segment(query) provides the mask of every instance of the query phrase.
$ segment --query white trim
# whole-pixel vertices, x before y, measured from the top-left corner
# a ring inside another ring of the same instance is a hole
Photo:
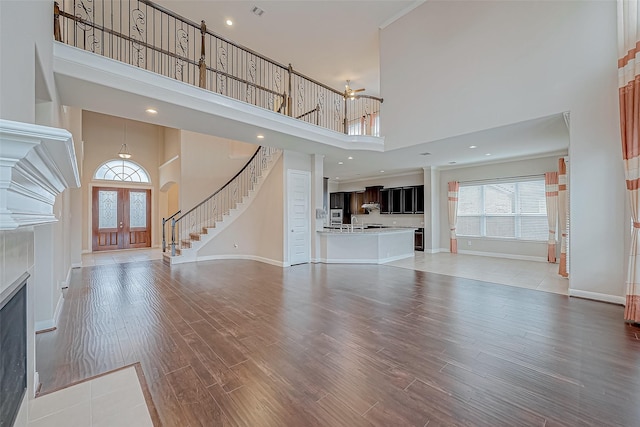
[[[58,301],[55,308],[54,315],[53,319],[54,327],[57,327],[61,313],[63,305],[64,298],[62,292],[60,292],[59,295]]]
[[[29,226],[48,223],[57,221],[53,211],[56,196],[68,188],[78,188],[80,183],[72,135],[68,130],[0,119],[0,230],[11,230],[23,226]]]
[[[288,266],[284,262],[272,259],[254,255],[227,254],[225,255],[214,255],[200,256],[196,257],[196,262],[216,260],[251,260],[273,265],[275,266],[284,267]]]
[[[511,254],[504,253],[486,252],[473,251],[461,250],[459,248],[458,253],[461,254],[481,256],[510,259],[540,262],[547,262],[547,258],[545,257],[531,256]],[[450,252],[447,249],[446,252]]]
[[[410,171],[392,174],[386,174],[383,176],[377,175],[373,175],[366,177],[360,177],[356,179],[345,179],[335,180],[330,178],[328,182],[340,184],[345,184],[365,181],[369,181],[373,179],[379,180],[383,179],[400,177],[409,176],[414,176],[423,175],[425,167],[421,169],[417,169],[413,171]]]
[[[167,111],[175,106],[188,108],[193,112],[194,126],[189,130],[207,134],[213,127],[223,133],[217,136],[224,138],[234,138],[231,129],[240,125],[247,130],[272,131],[280,136],[270,139],[272,146],[285,149],[306,141],[311,141],[346,150],[384,151],[384,137],[349,135],[302,121],[237,100],[149,71],[58,42],[53,42],[53,67],[62,105],[84,105],[85,109],[112,115],[118,115],[118,103],[106,106],[102,99],[104,94],[121,91],[127,95],[127,100],[148,100],[151,93],[158,103],[166,106]],[[129,117],[134,120],[149,121],[144,111]],[[84,87],[81,92],[76,87]]]
[[[47,330],[49,329],[56,328],[60,317],[63,304],[63,300],[64,300],[62,292],[60,292],[57,304],[54,313],[53,318],[39,321],[36,321],[34,327],[36,332]]]
[[[42,331],[49,329],[51,329],[55,327],[55,323],[54,319],[46,319],[48,320],[36,321],[34,326],[36,333]]]
[[[78,263],[72,263],[71,266],[72,269],[78,268],[82,268],[82,262]]]
[[[35,395],[39,388],[40,384],[39,376],[39,372],[38,371],[34,371],[34,386],[33,391],[34,389],[34,393],[33,397],[35,397]],[[25,397],[23,401],[23,406],[25,403],[25,399],[27,403],[28,402],[30,401],[27,396],[28,393],[25,393]]]
[[[442,252],[448,252],[448,250],[445,250],[441,248],[437,248],[433,249],[424,249],[422,252],[430,254],[434,254]]]
[[[625,297],[612,295],[593,292],[574,289],[569,288],[569,296],[604,302],[616,304],[625,306],[626,301]]]
[[[180,158],[180,157],[181,156],[177,155],[172,158],[168,160],[159,166],[159,169],[161,169],[176,160]]]
[[[68,270],[67,274],[64,281],[60,283],[62,289],[63,288],[68,287],[70,282],[70,277],[72,268],[74,267],[70,266]]]
[[[390,25],[416,8],[424,3],[427,0],[416,0],[383,22],[379,27],[379,29],[384,29]]]
[[[318,258],[314,261],[315,263],[336,264],[382,264],[403,259],[411,258],[415,256],[415,252],[408,254],[404,254],[386,258],[378,259],[336,259]]]

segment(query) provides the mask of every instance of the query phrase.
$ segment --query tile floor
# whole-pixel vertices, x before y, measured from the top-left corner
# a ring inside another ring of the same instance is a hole
[[[162,252],[160,248],[154,248],[148,249],[133,249],[86,253],[82,255],[82,266],[84,267],[88,266],[113,264],[133,262],[155,260],[162,260]]]
[[[443,253],[431,254],[420,252],[415,252],[415,257],[387,263],[388,265],[477,280],[567,295],[569,283],[568,279],[563,278],[557,274],[559,264],[550,264],[545,262],[527,261],[471,255]]]
[[[139,380],[134,367],[130,367],[33,399],[29,403],[29,418],[28,427],[109,427],[120,426],[153,427],[152,423]]]

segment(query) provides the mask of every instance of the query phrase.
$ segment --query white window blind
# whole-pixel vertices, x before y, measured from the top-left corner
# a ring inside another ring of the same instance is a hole
[[[469,185],[461,184],[459,193],[458,214],[456,233],[460,236],[470,236],[504,238],[546,241],[548,237],[548,228],[546,210],[545,187],[544,178],[531,180],[487,183],[488,184]]]

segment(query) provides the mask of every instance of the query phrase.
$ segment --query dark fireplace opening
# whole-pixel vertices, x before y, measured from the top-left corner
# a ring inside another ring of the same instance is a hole
[[[14,288],[13,284],[8,290],[8,295],[0,295],[0,397],[0,427],[8,427],[13,426],[27,388],[27,325],[26,308],[27,296],[26,277],[23,276]]]

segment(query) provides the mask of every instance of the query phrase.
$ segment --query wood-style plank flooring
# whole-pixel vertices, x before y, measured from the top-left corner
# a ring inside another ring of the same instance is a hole
[[[640,426],[640,329],[623,323],[623,307],[558,295],[388,266],[335,265],[309,264],[285,269],[253,261],[212,261],[169,267],[158,261],[88,267],[74,270],[57,331],[37,336],[37,365],[44,392],[138,361],[142,366],[159,418],[164,426],[421,426],[453,425],[484,426]]]

